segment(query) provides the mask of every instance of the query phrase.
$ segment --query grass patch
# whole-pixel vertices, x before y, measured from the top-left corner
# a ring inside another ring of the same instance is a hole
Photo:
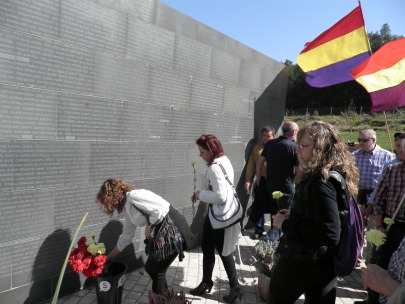
[[[308,123],[315,120],[319,120],[331,123],[333,125],[338,129],[344,141],[357,142],[358,134],[358,130],[370,128],[375,130],[377,134],[377,142],[383,149],[391,150],[388,134],[386,128],[385,118],[383,113],[375,113],[358,115],[351,113],[352,114],[316,116],[312,115],[290,116],[285,116],[285,120],[295,121],[299,126],[303,126]],[[394,133],[400,132],[405,134],[405,115],[398,111],[395,114],[386,114],[388,127],[391,138],[392,145],[394,145]]]

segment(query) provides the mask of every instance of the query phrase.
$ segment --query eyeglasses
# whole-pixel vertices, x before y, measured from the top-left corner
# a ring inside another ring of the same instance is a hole
[[[361,139],[363,138],[358,138],[359,143],[360,142],[364,142],[365,143],[371,141],[369,140],[373,140],[373,138],[367,138]]]
[[[297,146],[300,150],[304,150],[303,149],[308,147],[312,145],[310,144],[306,145],[302,145],[298,144]]]

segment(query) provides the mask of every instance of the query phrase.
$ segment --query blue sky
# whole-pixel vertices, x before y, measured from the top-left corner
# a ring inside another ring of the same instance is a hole
[[[358,0],[159,0],[163,3],[264,54],[278,61],[284,62],[287,58],[295,63],[298,55],[303,50],[305,43],[311,41],[324,31],[332,26],[355,8],[358,4]],[[405,36],[405,0],[362,0],[361,4],[367,32],[378,32],[385,22],[390,26],[391,34]]]

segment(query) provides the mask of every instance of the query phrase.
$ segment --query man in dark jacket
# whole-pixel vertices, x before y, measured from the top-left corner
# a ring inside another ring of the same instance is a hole
[[[267,164],[267,176],[266,185],[268,193],[270,197],[270,207],[272,215],[276,214],[280,209],[290,209],[295,191],[294,186],[294,177],[299,164],[299,161],[296,152],[296,145],[295,141],[299,129],[297,123],[290,121],[283,123],[282,129],[283,135],[267,142],[257,163],[256,170],[256,183],[260,184],[260,172],[265,161]],[[276,241],[280,238],[280,233],[279,229],[272,227],[264,238],[266,240]],[[279,191],[283,193],[282,197],[276,200],[272,195],[274,191]]]

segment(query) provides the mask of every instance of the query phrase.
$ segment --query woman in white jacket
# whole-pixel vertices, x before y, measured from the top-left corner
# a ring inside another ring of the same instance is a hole
[[[145,265],[145,270],[152,279],[152,289],[154,293],[160,294],[167,287],[166,274],[168,268],[178,255],[180,262],[183,258],[184,240],[177,229],[182,223],[174,223],[170,217],[169,225],[167,218],[172,207],[167,201],[160,196],[148,190],[138,188],[121,180],[111,179],[107,179],[102,185],[97,195],[96,202],[100,204],[101,211],[111,216],[116,211],[119,213],[124,212],[126,216],[122,232],[114,249],[108,255],[107,259],[113,259],[131,243],[134,236],[136,227],[145,227],[145,236],[148,240],[154,233],[160,229],[165,229],[167,237],[164,244],[161,249],[154,251],[153,260],[151,257],[151,251]],[[186,221],[184,225],[189,229]]]
[[[222,261],[229,279],[230,291],[229,295],[223,297],[224,301],[228,303],[233,303],[237,298],[241,299],[243,294],[242,288],[239,284],[234,259],[231,253],[234,251],[240,230],[240,226],[238,223],[229,227],[220,229],[214,229],[211,221],[215,220],[209,216],[206,216],[204,224],[201,248],[203,253],[203,275],[202,282],[195,288],[189,291],[194,295],[201,295],[206,292],[210,292],[213,286],[212,275],[215,263],[215,249],[216,249]],[[207,175],[207,181],[205,189],[195,192],[192,198],[193,202],[199,200],[202,202],[208,203],[215,208],[220,208],[225,205],[228,199],[232,199],[234,195],[233,190],[226,178],[220,165],[222,165],[229,179],[233,184],[234,174],[233,168],[229,160],[225,155],[220,141],[214,135],[202,135],[196,142],[200,153],[200,157],[208,164]]]

